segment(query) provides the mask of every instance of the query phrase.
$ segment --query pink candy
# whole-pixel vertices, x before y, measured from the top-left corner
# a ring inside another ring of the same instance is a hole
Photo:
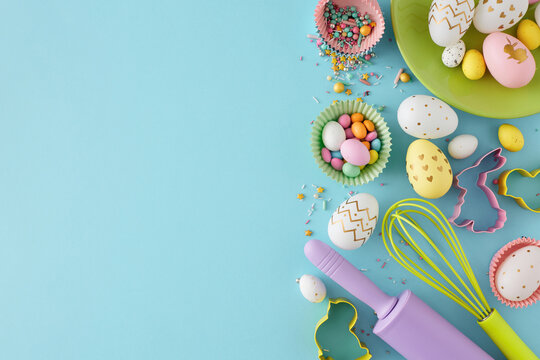
[[[330,162],[332,158],[330,150],[326,149],[328,148],[323,148],[321,151],[321,155],[324,161],[328,163]]]
[[[367,141],[371,142],[372,141],[377,138],[378,135],[376,131],[371,131],[373,132],[369,132],[366,136],[364,140]]]
[[[346,130],[345,128],[346,139],[349,139],[354,138],[354,135],[351,128],[347,128]]]
[[[351,124],[351,119],[349,115],[347,114],[343,114],[338,118],[338,122],[344,129],[348,128]]]
[[[340,171],[342,170],[343,164],[343,160],[342,160],[338,158],[332,158],[331,161],[331,165],[335,170]]]
[[[359,38],[358,34],[354,34],[353,37],[354,40],[357,40]]]
[[[354,34],[358,34],[359,33],[359,29],[356,25],[355,27],[353,27],[352,31]]]
[[[358,139],[348,139],[343,142],[340,148],[341,153],[344,159],[353,165],[360,166],[368,164],[370,158],[370,154],[365,145],[361,143]]]

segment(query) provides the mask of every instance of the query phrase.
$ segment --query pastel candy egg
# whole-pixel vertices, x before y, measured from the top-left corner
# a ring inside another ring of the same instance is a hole
[[[381,143],[380,139],[376,138],[378,139],[374,139],[371,143],[371,149],[372,149],[378,152],[381,148]]]
[[[321,151],[321,155],[324,161],[328,163],[330,162],[332,158],[331,153],[327,148],[323,148]]]
[[[341,145],[346,139],[345,131],[339,123],[335,121],[330,121],[323,127],[322,137],[323,143],[330,151],[334,151],[339,150]]]
[[[503,31],[517,24],[519,21],[525,14],[529,5],[527,0],[483,0],[478,2],[474,15],[473,22],[476,29],[482,33],[489,34],[498,31]]]
[[[369,164],[374,164],[378,159],[378,152],[374,150],[370,150],[369,152],[370,156]]]
[[[406,160],[406,168],[409,181],[417,194],[425,198],[432,199],[436,199],[441,197],[447,193],[451,186],[453,181],[453,173],[447,158],[439,148],[427,140],[419,139],[411,143],[407,151]]]
[[[465,34],[472,22],[473,18],[475,5],[474,0],[434,0],[431,4],[428,16],[428,20],[429,32],[432,39],[437,45],[444,47],[454,44]],[[453,13],[461,15],[459,16],[449,16],[448,9],[452,10]]]
[[[501,296],[508,300],[515,301],[523,301],[530,297],[540,286],[540,247],[530,245],[521,248],[509,255],[498,267],[495,276],[495,284],[497,289]]]
[[[485,60],[481,52],[475,49],[469,49],[465,54],[462,63],[462,70],[465,77],[471,80],[477,80],[481,79],[484,75],[486,70],[486,65]]]
[[[370,158],[369,152],[366,147],[359,140],[355,139],[349,139],[345,140],[341,146],[341,153],[344,159],[349,163],[353,165],[359,166],[364,165],[368,163]]]
[[[311,275],[305,274],[300,277],[297,281],[301,292],[304,297],[305,298],[312,303],[319,303],[323,301],[326,296],[326,288],[324,284],[318,277]]]
[[[460,39],[458,42],[445,48],[442,54],[442,61],[445,66],[452,68],[459,66],[460,65],[464,57],[466,49],[465,43]]]
[[[540,46],[540,28],[534,21],[527,19],[523,19],[519,24],[517,30],[517,38],[530,50],[534,50]]]
[[[344,164],[342,159],[336,158],[332,158],[330,162],[331,165],[335,170],[340,171],[342,170]]]
[[[349,115],[347,114],[342,114],[338,119],[338,123],[345,129],[349,127],[351,123],[351,119]]]
[[[486,64],[493,77],[502,85],[509,88],[518,88],[527,85],[533,78],[536,70],[536,66],[534,58],[528,48],[516,38],[507,34],[499,32],[495,32],[486,37],[483,44],[483,51]]]
[[[363,123],[367,130],[368,131],[370,132],[375,130],[375,126],[373,122],[369,120],[364,120]]]
[[[399,106],[397,114],[398,121],[403,131],[412,136],[417,138],[434,139],[447,136],[454,132],[458,125],[458,117],[454,110],[444,102],[432,96],[422,95],[414,95],[405,99]]]
[[[361,170],[360,170],[359,166],[353,165],[352,164],[347,162],[348,163],[343,164],[343,166],[342,170],[345,176],[346,175],[348,177],[355,177],[359,175]]]
[[[366,135],[365,140],[370,142],[377,138],[378,135],[376,131],[372,131],[370,132]]]
[[[362,122],[353,122],[352,126],[351,127],[353,133],[356,138],[360,139],[364,139],[367,134],[367,130],[365,126]]]
[[[540,5],[538,5],[535,10],[535,14],[534,12],[536,23],[539,24],[540,24]]]
[[[332,158],[344,159],[343,158],[343,157],[340,151],[332,151],[331,154]]]
[[[464,159],[472,155],[475,151],[478,145],[478,140],[475,136],[467,134],[456,136],[456,137],[449,142],[448,147],[448,151],[451,156],[456,159]]]
[[[524,145],[524,138],[520,130],[516,127],[512,125],[508,124],[504,124],[499,127],[498,133],[498,137],[501,144],[505,149],[512,152],[516,152],[521,150]]]
[[[354,250],[366,243],[376,228],[379,212],[379,205],[375,197],[367,193],[361,193],[353,196],[342,203],[335,211],[329,221],[328,226],[328,234],[331,241],[340,248],[346,250]]]
[[[347,128],[346,130],[345,128],[346,139],[349,139],[354,138],[354,135],[351,128]]]

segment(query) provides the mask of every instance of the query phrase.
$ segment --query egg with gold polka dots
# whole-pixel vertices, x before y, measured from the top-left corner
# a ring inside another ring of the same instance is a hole
[[[447,104],[434,96],[426,95],[414,95],[403,100],[398,109],[397,116],[399,124],[405,133],[417,138],[428,139],[435,139],[447,136],[453,133],[456,129],[458,125],[458,117],[455,111]]]
[[[510,254],[499,266],[495,275],[495,285],[499,294],[506,299],[512,301],[521,301],[525,300],[535,293],[540,287],[540,247],[531,245],[521,248]]]
[[[326,296],[326,288],[323,282],[318,277],[307,274],[303,274],[297,281],[299,285],[300,290],[303,296],[309,301],[313,303],[319,303],[323,301]]]
[[[435,145],[427,140],[419,139],[412,142],[408,149],[406,157],[406,169],[409,181],[417,194],[428,199],[436,199],[441,197],[446,194],[452,185],[453,177],[453,173],[448,160],[442,151]]]

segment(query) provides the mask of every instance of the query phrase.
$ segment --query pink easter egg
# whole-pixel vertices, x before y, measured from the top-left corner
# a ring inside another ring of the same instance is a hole
[[[343,166],[343,160],[342,160],[338,158],[332,158],[330,164],[331,162],[331,166],[336,170],[341,171]]]
[[[536,66],[534,58],[528,48],[516,38],[507,34],[500,32],[495,32],[486,37],[483,44],[483,53],[486,64],[492,76],[502,85],[509,88],[519,88],[528,84],[534,76],[536,70]]]
[[[358,34],[354,34],[353,37],[354,40],[357,40],[359,38]]]
[[[349,139],[354,138],[354,135],[351,128],[347,128],[346,130],[345,128],[346,139]]]
[[[351,123],[351,119],[349,115],[347,114],[342,114],[338,119],[338,123],[345,129],[349,127]]]
[[[368,164],[370,159],[370,155],[368,150],[366,146],[356,139],[348,139],[343,142],[340,148],[341,153],[344,159],[348,162],[354,165],[360,166]]]
[[[369,132],[366,136],[364,140],[367,141],[371,142],[372,141],[377,138],[378,135],[376,131],[371,131],[373,132]]]
[[[324,147],[321,151],[321,155],[324,161],[328,163],[330,162],[332,158],[330,150]]]
[[[356,27],[353,27],[352,31],[354,34],[358,34],[359,32],[359,27],[355,26]]]

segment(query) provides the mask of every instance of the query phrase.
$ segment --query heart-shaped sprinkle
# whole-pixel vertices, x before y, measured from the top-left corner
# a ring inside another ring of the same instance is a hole
[[[515,9],[514,5],[512,4],[511,4],[509,9],[510,11],[514,11]]]
[[[413,176],[414,180],[417,181],[418,181],[418,176],[414,175],[416,176]]]
[[[435,155],[436,156],[432,156],[432,159],[435,161],[439,160],[437,159],[439,158]]]
[[[428,170],[428,165],[427,164],[423,166],[422,165],[422,169],[426,171]]]
[[[430,182],[434,181],[433,180],[433,176],[429,176],[431,177],[426,177],[426,179]]]
[[[417,157],[421,160],[425,159],[424,158],[424,154],[422,154]]]
[[[504,12],[501,12],[500,14],[500,18],[505,18],[506,16]]]
[[[488,12],[493,12],[494,10],[494,8],[490,6],[488,8]]]
[[[448,164],[448,161],[445,157],[444,161]]]
[[[438,171],[442,172],[443,168],[442,166],[438,166],[437,169]]]
[[[514,19],[513,19],[508,23],[510,24],[514,24]]]

